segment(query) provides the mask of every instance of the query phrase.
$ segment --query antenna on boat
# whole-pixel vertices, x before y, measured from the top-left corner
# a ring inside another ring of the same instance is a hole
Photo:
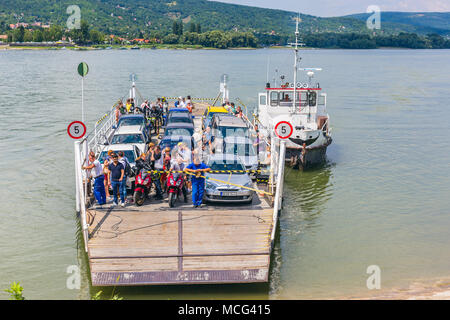
[[[130,76],[130,81],[132,82],[132,86],[130,90],[130,98],[132,98],[136,103],[136,86],[135,82],[137,79],[137,78],[136,74],[132,73]]]
[[[297,16],[296,20],[295,43],[291,43],[291,45],[294,45],[295,56],[294,67],[294,78],[293,89],[294,87],[293,96],[293,105],[292,112],[295,112],[296,101],[297,77],[297,64],[299,59],[298,56],[298,48],[299,44],[301,46],[302,44],[298,42],[299,40],[299,29],[300,13],[298,13],[298,18]]]
[[[309,88],[312,88],[312,79],[314,76],[314,71],[322,71],[322,68],[300,68],[297,70],[303,71],[307,71],[307,73],[306,73],[309,79]]]

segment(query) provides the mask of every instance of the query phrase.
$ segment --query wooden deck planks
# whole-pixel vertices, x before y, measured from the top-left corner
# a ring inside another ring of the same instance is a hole
[[[124,208],[117,207],[113,209],[89,210],[94,219],[89,229],[91,237],[88,243],[91,272],[93,285],[142,285],[172,283],[218,283],[267,281],[270,258],[270,234],[272,226],[272,208],[261,198],[255,201],[253,206],[206,206],[198,210],[184,204],[170,210],[166,202],[157,202],[138,207],[130,205]]]

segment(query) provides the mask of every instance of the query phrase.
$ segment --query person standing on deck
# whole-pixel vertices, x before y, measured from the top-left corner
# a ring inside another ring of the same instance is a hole
[[[89,154],[89,162],[88,166],[83,166],[82,169],[85,170],[91,170],[91,175],[94,179],[94,195],[100,207],[106,203],[106,195],[104,183],[104,177],[103,168],[99,161],[96,158],[94,152],[91,151]]]
[[[124,153],[123,151],[119,151],[118,154],[119,158],[119,162],[123,165],[124,169],[124,174],[120,188],[121,196],[124,200],[123,202],[122,200],[121,206],[124,207],[126,202],[127,194],[126,184],[127,180],[127,167],[130,167],[130,164],[128,160],[124,155]]]
[[[116,125],[117,125],[122,114],[121,113],[121,103],[123,107],[123,105],[120,101],[116,106],[115,111],[115,117]]]
[[[148,158],[147,160],[152,170],[162,170],[162,168],[163,160],[161,151],[160,146],[156,146],[150,150],[149,151]],[[152,180],[155,186],[156,193],[155,198],[156,200],[160,200],[163,198],[162,194],[161,181],[161,177],[160,172],[154,172],[156,173],[152,173]]]
[[[174,107],[176,108],[180,107],[180,104],[182,100],[182,99],[181,95],[176,102],[175,100]]]
[[[199,157],[195,157],[193,163],[189,164],[183,171],[194,174],[191,178],[192,184],[192,197],[193,207],[199,207],[202,203],[205,186],[205,178],[201,177],[203,173],[212,170],[208,166],[199,159]]]
[[[107,153],[107,155],[103,162],[104,180],[104,185],[107,199],[109,200],[107,201],[111,200],[111,196],[109,192],[109,172],[108,167],[109,165],[112,161],[112,155],[115,153],[111,150],[110,149]]]
[[[113,154],[112,159],[113,157],[113,162],[109,164],[108,168],[109,170],[109,184],[112,188],[114,199],[114,205],[118,205],[118,199],[119,195],[120,193],[121,200],[121,205],[124,206],[124,202],[125,200],[120,192],[120,188],[124,175],[124,169],[123,165],[119,162],[117,154]]]
[[[132,105],[131,103],[131,99],[127,99],[126,106],[126,113],[129,114],[131,113],[131,109]]]

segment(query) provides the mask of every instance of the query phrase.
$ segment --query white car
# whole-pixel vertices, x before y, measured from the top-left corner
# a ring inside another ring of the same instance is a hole
[[[139,148],[141,152],[146,152],[147,145],[150,141],[150,138],[147,133],[143,125],[134,125],[132,126],[122,126],[117,129],[112,136],[110,144],[112,145],[119,144],[130,144],[135,145]]]

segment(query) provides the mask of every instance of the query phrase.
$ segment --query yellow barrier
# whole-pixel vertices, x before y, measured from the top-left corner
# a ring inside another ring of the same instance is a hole
[[[270,173],[270,170],[212,170],[208,172],[211,173],[261,173],[265,172]],[[170,172],[179,173],[183,173],[184,171],[157,170],[150,170],[145,172],[150,173],[166,173]]]
[[[231,182],[221,180],[209,177],[201,176],[198,177],[204,178],[207,180],[209,180],[223,183],[225,184],[234,186],[249,190],[262,194],[266,194],[272,196],[273,196],[273,194],[265,191],[240,185],[231,183]],[[195,174],[188,172],[184,172],[187,174],[191,175],[196,176]]]

